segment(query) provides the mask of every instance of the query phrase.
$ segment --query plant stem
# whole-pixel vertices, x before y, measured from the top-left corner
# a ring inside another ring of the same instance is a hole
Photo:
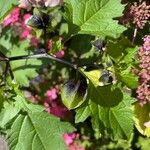
[[[77,70],[77,65],[71,63],[65,60],[57,58],[55,56],[47,54],[48,53],[45,53],[41,54],[29,55],[25,55],[19,56],[9,57],[8,60],[0,60],[1,61],[13,61],[27,59],[32,59],[43,58],[47,58],[58,62],[66,65],[76,70]]]
[[[137,29],[138,31],[137,26],[134,30],[133,39],[132,40],[132,44],[134,44],[135,39],[137,35]]]

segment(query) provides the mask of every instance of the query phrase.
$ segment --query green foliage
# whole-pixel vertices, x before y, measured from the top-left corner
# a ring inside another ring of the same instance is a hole
[[[124,138],[129,138],[131,135],[133,131],[133,123],[132,116],[133,118],[133,113],[131,109],[131,97],[128,95],[124,93],[122,100],[117,106],[111,107],[102,107],[101,105],[97,105],[96,103],[92,101],[92,96],[89,100],[85,105],[81,107],[76,110],[77,114],[76,115],[76,123],[81,122],[82,122],[87,118],[90,116],[91,116],[93,125],[94,125],[93,129],[95,130],[99,130],[100,133],[99,134],[103,132],[102,127],[103,126],[105,127],[115,139]],[[96,129],[95,127],[95,123],[97,127]],[[107,99],[104,100],[107,101]],[[106,92],[105,94],[107,94]],[[101,100],[100,98],[99,100]]]
[[[62,122],[57,118],[44,112],[43,113],[43,108],[37,105],[32,104],[28,104],[23,97],[18,95],[18,96],[14,98],[16,100],[15,105],[15,109],[14,107],[10,105],[6,107],[7,108],[3,110],[0,115],[2,117],[1,120],[2,121],[0,125],[2,128],[8,124],[11,120],[11,129],[7,130],[7,134],[9,146],[10,150],[15,150],[20,149],[20,147],[25,150],[28,149],[36,150],[39,149],[39,150],[43,149],[48,150],[50,149],[67,150],[67,148],[63,140],[63,134],[69,132],[73,132],[74,128],[68,123]],[[18,113],[19,109],[21,111]],[[12,113],[9,111],[12,110]]]
[[[18,3],[18,0],[9,0],[6,2],[5,0],[1,0],[0,3],[0,22],[2,22],[5,16],[8,15],[8,14],[14,6],[15,5],[19,4]]]
[[[141,46],[141,38],[148,34],[149,22],[143,29],[136,31],[132,18],[128,24],[124,24],[124,17],[120,17],[127,11],[124,11],[125,6],[122,0],[64,0],[63,7],[49,7],[43,6],[46,2],[33,4],[31,10],[27,12],[25,9],[20,9],[19,20],[14,23],[10,23],[7,27],[0,25],[0,133],[6,137],[10,150],[68,150],[70,145],[65,145],[63,134],[67,133],[78,132],[67,136],[76,136],[72,141],[71,146],[82,146],[89,150],[94,149],[100,150],[103,149],[134,149],[139,148],[145,150],[149,148],[149,140],[140,136],[141,134],[150,138],[150,110],[149,103],[141,105],[136,101],[137,95],[137,89],[140,80],[138,71],[142,71],[139,62],[138,51]],[[0,24],[6,16],[10,14],[13,9],[21,1],[15,0],[6,2],[0,0]],[[28,35],[26,39],[20,39],[20,33],[27,30],[29,25],[33,32]],[[64,58],[54,55],[61,50],[64,50]],[[29,12],[32,16],[27,22],[25,20]],[[103,41],[98,43],[99,45],[94,44],[96,40]],[[127,1],[130,5],[136,0]],[[143,88],[140,94],[145,90],[150,90]],[[60,116],[61,120],[53,115]],[[38,38],[38,44],[35,42]],[[147,60],[146,65],[149,65]]]
[[[137,144],[136,142],[137,147],[141,149],[142,150],[149,150],[150,144],[150,139],[148,138],[139,137],[138,142]]]
[[[123,11],[124,7],[120,2],[119,0],[87,0],[65,0],[65,11],[66,9],[65,17],[69,25],[69,33],[70,35],[79,34],[87,34],[99,36],[104,37],[108,36],[117,38],[125,29],[126,28],[122,26],[118,24],[118,23],[114,18],[121,16]]]

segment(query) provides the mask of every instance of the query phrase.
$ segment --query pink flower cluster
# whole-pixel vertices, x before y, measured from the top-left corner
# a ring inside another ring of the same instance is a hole
[[[139,67],[140,69],[139,74],[139,78],[140,84],[137,90],[137,97],[142,105],[148,102],[149,100],[150,102],[150,82],[149,84],[150,80],[150,35],[144,37],[144,43],[142,47],[141,46],[138,52],[139,60]]]
[[[63,0],[19,0],[19,7],[23,8],[29,10],[27,11],[31,10],[32,7],[44,7],[42,6],[49,7],[54,7],[58,5],[61,5],[63,2]]]
[[[16,7],[18,8],[16,8],[4,19],[3,23],[3,27],[7,27],[9,25],[14,25],[19,21],[20,9],[21,8]]]
[[[66,113],[67,113],[68,110],[63,105],[59,103],[58,98],[58,90],[56,88],[52,88],[50,89],[45,93],[45,97],[46,97],[44,101],[45,110],[49,113],[61,118],[64,118]]]
[[[15,31],[15,33],[17,33],[22,41],[24,39],[29,39],[31,43],[32,46],[36,46],[38,45],[38,41],[32,34],[32,28],[31,28],[28,26],[26,24],[28,20],[31,16],[32,15],[28,13],[23,15],[22,17],[20,14],[20,8],[16,7],[4,20],[3,22],[3,26],[4,28],[8,26],[12,26]]]
[[[75,143],[75,140],[79,139],[79,134],[73,133],[68,133],[70,134],[65,133],[64,136],[64,140],[66,144],[67,145],[68,145],[70,150],[84,150],[86,149],[80,146]]]

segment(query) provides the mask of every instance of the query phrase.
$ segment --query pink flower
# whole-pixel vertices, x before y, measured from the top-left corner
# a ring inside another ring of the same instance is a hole
[[[37,38],[33,36],[30,38],[30,42],[31,46],[37,47],[39,42]]]
[[[70,150],[86,150],[82,147],[79,147],[74,144],[71,144],[69,147]]]
[[[57,90],[55,88],[51,88],[53,89],[48,90],[45,95],[45,96],[51,100],[55,100],[57,97]]]
[[[66,53],[62,50],[60,51],[55,54],[57,58],[63,58],[65,54]]]
[[[21,40],[22,39],[29,38],[31,34],[32,30],[32,28],[28,27],[26,24],[29,19],[31,16],[30,14],[26,14],[23,16],[22,25],[22,33],[20,35]]]
[[[150,35],[144,37],[144,41],[143,48],[148,51],[149,49],[150,51]]]
[[[65,143],[68,145],[72,144],[76,137],[76,134],[74,133],[68,133],[70,134],[66,133],[65,132],[64,137]]]
[[[20,8],[16,7],[4,20],[3,23],[3,27],[5,27],[11,24],[15,24],[17,21],[18,23],[20,11]]]
[[[84,148],[76,144],[75,141],[77,139],[79,139],[79,134],[73,133],[68,133],[70,134],[66,133],[65,133],[63,137],[64,137],[64,140],[67,146],[68,145],[69,146],[69,150],[86,150]]]
[[[67,109],[56,102],[53,102],[51,108],[50,109],[50,113],[58,117],[63,118],[64,118],[67,111]]]
[[[148,35],[144,37],[144,41],[143,46],[141,46],[138,52],[139,62],[139,69],[140,67],[139,71],[138,76],[139,74],[139,81],[140,83],[137,89],[136,94],[137,92],[137,97],[140,102],[141,105],[143,105],[147,103],[149,100],[150,102],[150,87],[149,83],[150,77],[150,35]]]

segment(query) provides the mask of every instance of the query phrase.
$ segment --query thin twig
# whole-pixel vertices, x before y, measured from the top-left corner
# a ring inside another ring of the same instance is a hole
[[[137,26],[134,30],[133,39],[132,40],[132,44],[134,44],[135,39],[137,35],[137,29],[138,31]]]
[[[77,65],[71,63],[65,60],[57,58],[55,56],[47,54],[48,53],[43,53],[45,54],[41,54],[29,55],[25,55],[19,56],[9,57],[8,59],[0,60],[1,61],[7,61],[5,62],[10,61],[8,62],[14,61],[26,59],[32,59],[43,58],[47,58],[61,63],[67,65],[76,70],[77,70]]]

